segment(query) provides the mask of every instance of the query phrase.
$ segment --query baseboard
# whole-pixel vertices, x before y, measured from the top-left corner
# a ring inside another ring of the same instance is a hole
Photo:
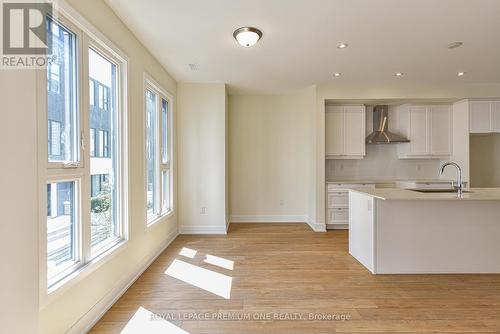
[[[306,217],[302,215],[231,215],[230,218],[231,223],[306,223]]]
[[[316,222],[311,218],[307,216],[306,217],[306,221],[313,231],[318,232],[326,232],[326,226],[325,224],[321,224]]]
[[[167,239],[160,249],[144,259],[141,263],[145,263],[140,268],[128,277],[120,282],[100,300],[85,314],[65,333],[68,334],[75,334],[88,333],[91,329],[112,306],[128,289],[157,258],[170,244],[179,234],[175,229],[169,235]]]
[[[309,225],[313,231],[318,232],[326,232],[326,225],[317,223],[309,217],[304,215],[233,215],[229,218],[231,223],[305,223]]]
[[[328,224],[327,227],[327,229],[338,230],[348,230],[349,226],[349,224]]]
[[[227,234],[227,230],[228,226],[227,224],[225,225],[189,225],[179,226],[179,233],[182,234],[223,234],[221,235]]]

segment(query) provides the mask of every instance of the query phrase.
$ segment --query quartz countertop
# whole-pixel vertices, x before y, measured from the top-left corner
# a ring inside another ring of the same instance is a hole
[[[500,188],[474,188],[468,189],[465,191],[470,191],[463,194],[462,198],[458,198],[456,193],[422,193],[410,190],[397,188],[388,188],[380,189],[349,190],[352,191],[364,194],[383,200],[426,200],[430,201],[439,200],[465,200],[488,201],[500,201]]]

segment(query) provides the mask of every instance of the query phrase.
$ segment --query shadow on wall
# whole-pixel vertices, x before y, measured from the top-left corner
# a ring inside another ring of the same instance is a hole
[[[500,134],[470,134],[470,177],[471,187],[481,188],[496,187],[500,187]]]

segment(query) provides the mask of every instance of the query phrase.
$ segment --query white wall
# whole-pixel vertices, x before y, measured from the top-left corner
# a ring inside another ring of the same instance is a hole
[[[224,84],[195,84],[183,83],[178,85],[177,103],[178,109],[178,128],[179,132],[178,145],[179,156],[178,167],[181,172],[179,182],[179,216],[180,232],[185,233],[226,233],[226,172],[227,114],[226,105],[226,89]],[[207,211],[202,213],[202,207]]]
[[[38,245],[37,212],[37,128],[35,71],[0,70],[0,114],[2,126],[0,133],[0,154],[2,158],[0,178],[1,189],[0,196],[0,262],[2,266],[2,272],[0,276],[0,320],[1,332],[14,334],[37,333],[38,321]]]
[[[2,163],[0,204],[3,208],[0,226],[0,251],[3,269],[0,279],[0,318],[2,333],[42,333],[53,334],[70,332],[79,333],[98,315],[119,290],[125,286],[171,238],[177,234],[177,220],[175,215],[149,229],[145,230],[144,181],[143,161],[144,157],[143,106],[143,72],[147,71],[172,94],[176,94],[176,83],[115,15],[102,0],[71,0],[67,2],[118,46],[129,57],[129,89],[128,94],[129,110],[129,184],[130,204],[129,209],[131,230],[129,242],[114,257],[94,271],[75,283],[71,283],[57,292],[40,311],[38,297],[40,290],[38,284],[38,224],[43,222],[37,221],[37,147],[45,143],[37,143],[36,123],[37,119],[36,86],[34,71],[15,70],[0,71],[1,116],[2,124],[10,124],[0,131]]]
[[[471,187],[500,187],[500,134],[496,133],[497,134],[472,134],[470,138],[470,177]]]
[[[310,175],[311,119],[310,114],[312,103],[309,90],[294,94],[279,95],[229,96],[230,121],[230,196],[232,221],[242,220],[249,221],[288,221],[308,216]]]

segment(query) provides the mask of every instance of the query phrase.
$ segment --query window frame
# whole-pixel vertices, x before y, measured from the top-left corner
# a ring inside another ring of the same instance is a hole
[[[144,141],[143,145],[144,151],[143,159],[144,181],[144,205],[145,211],[144,213],[146,229],[166,220],[175,213],[173,190],[174,192],[173,149],[174,146],[173,141],[173,118],[174,96],[166,90],[148,73],[144,71],[143,78],[143,121]],[[147,111],[146,113],[147,103],[146,94],[148,90],[156,95],[155,111],[156,125],[155,139],[157,144],[154,152],[156,156],[155,181],[155,205],[158,211],[152,216],[148,217],[147,208],[147,152],[146,148],[147,138]],[[163,211],[163,198],[162,191],[163,187],[162,180],[162,172],[167,170],[169,177],[169,210]],[[167,114],[167,147],[164,148],[162,125],[163,116],[162,113],[162,100],[166,100],[168,105]],[[167,162],[163,163],[163,150],[166,149],[167,155]]]
[[[78,161],[70,162],[48,162],[48,91],[47,68],[36,72],[37,87],[38,125],[39,142],[38,153],[38,177],[39,189],[38,193],[39,247],[39,307],[42,308],[125,249],[128,243],[130,227],[129,215],[128,176],[129,161],[128,142],[128,79],[129,61],[125,53],[70,6],[63,2],[51,16],[54,21],[64,26],[75,34],[76,62],[76,99],[78,126],[77,132],[78,138],[75,143]],[[120,240],[110,248],[95,257],[91,257],[90,229],[90,191],[91,187],[90,162],[90,131],[88,115],[91,106],[89,98],[89,74],[88,53],[90,47],[103,55],[117,66],[116,73],[117,78],[116,115],[116,188],[117,218]],[[71,273],[49,286],[47,272],[47,183],[76,181],[75,197],[78,202],[75,206],[79,222],[77,227],[81,237],[78,240],[80,251],[80,262],[71,268]]]

